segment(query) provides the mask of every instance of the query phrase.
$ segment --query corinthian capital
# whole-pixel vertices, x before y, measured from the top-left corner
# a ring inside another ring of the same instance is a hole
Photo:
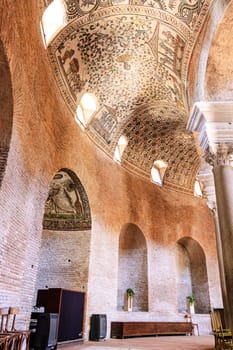
[[[216,145],[215,146],[214,152],[209,146],[205,152],[205,153],[204,157],[206,162],[213,166],[218,165],[233,166],[233,143],[220,143]]]

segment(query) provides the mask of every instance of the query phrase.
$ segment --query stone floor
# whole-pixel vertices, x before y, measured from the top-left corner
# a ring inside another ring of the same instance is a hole
[[[161,336],[159,337],[147,337],[120,339],[108,339],[104,341],[95,342],[91,341],[88,341],[81,345],[76,343],[58,344],[58,350],[120,350],[214,350],[214,340],[213,336]]]

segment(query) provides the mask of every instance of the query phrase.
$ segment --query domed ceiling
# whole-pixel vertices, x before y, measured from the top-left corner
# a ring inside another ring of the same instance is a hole
[[[188,66],[194,44],[203,23],[209,7],[209,2],[201,0],[64,0],[68,23],[49,44],[47,49],[59,88],[65,100],[74,114],[84,92],[94,93],[98,101],[98,108],[84,132],[112,158],[120,136],[127,136],[128,143],[122,156],[121,164],[129,170],[150,179],[150,172],[155,160],[162,160],[168,164],[163,183],[164,187],[186,192],[193,193],[194,183],[200,164],[192,133],[186,131],[186,124],[189,116],[187,100],[187,78]]]

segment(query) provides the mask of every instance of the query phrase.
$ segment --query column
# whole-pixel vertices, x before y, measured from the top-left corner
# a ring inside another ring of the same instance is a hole
[[[233,103],[204,102],[200,102],[195,104],[187,126],[189,130],[198,132],[198,137],[200,146],[203,150],[202,155],[206,162],[212,165],[213,170],[216,198],[219,233],[217,231],[216,235],[218,250],[218,256],[220,268],[220,272],[223,278],[222,287],[223,300],[226,320],[233,332],[233,169],[232,165],[233,153]]]

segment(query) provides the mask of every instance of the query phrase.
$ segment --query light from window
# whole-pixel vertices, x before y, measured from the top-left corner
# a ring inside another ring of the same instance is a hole
[[[161,160],[156,160],[158,161],[155,161],[152,167],[151,172],[151,177],[152,181],[159,185],[161,185],[163,184],[163,180],[165,173],[166,169],[168,165],[167,163]]]
[[[122,135],[119,139],[114,154],[114,160],[120,162],[121,162],[121,159],[124,151],[128,143],[128,141],[126,137]]]
[[[75,120],[76,118],[76,120],[82,128],[86,128],[91,119],[91,118],[96,111],[97,109],[97,103],[96,99],[94,95],[89,93],[84,93],[76,110]]]
[[[53,0],[50,4],[46,9],[43,14],[41,22],[42,38],[43,36],[44,45],[47,46],[48,44],[58,31],[67,23],[66,20],[66,14],[65,9],[63,4],[63,0]]]
[[[203,195],[200,182],[197,180],[195,180],[194,187],[194,194],[195,196],[199,196],[202,197]]]

